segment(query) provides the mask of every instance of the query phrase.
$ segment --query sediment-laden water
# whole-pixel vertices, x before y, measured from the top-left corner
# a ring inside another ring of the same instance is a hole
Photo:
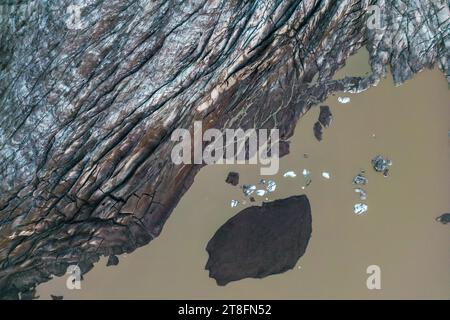
[[[207,166],[197,175],[194,184],[182,199],[165,226],[161,236],[146,246],[129,255],[120,256],[120,265],[106,268],[106,259],[102,259],[91,272],[85,275],[81,290],[67,290],[64,276],[37,287],[39,296],[46,299],[52,294],[62,295],[67,299],[124,298],[167,299],[228,299],[376,298],[450,298],[450,233],[448,227],[436,222],[435,217],[450,210],[450,145],[448,133],[450,129],[450,91],[441,71],[428,69],[401,86],[396,88],[389,77],[374,88],[356,95],[342,94],[351,98],[350,104],[337,103],[338,95],[330,97],[324,104],[330,105],[334,118],[330,128],[324,130],[323,142],[319,142],[314,138],[312,128],[318,117],[319,107],[314,108],[300,120],[291,141],[291,153],[282,159],[280,173],[273,178],[278,184],[276,191],[268,196],[270,200],[306,193],[311,203],[313,219],[313,234],[306,253],[292,271],[262,279],[246,279],[220,288],[204,269],[208,257],[204,247],[219,227],[250,203],[243,204],[242,190],[223,182],[230,170],[240,172],[240,183],[257,184],[261,177],[257,166]],[[361,169],[365,169],[369,183],[366,187],[368,212],[360,216],[353,214],[353,204],[360,202],[351,180]],[[336,77],[348,75],[362,75],[369,71],[366,51],[360,51]],[[371,169],[370,160],[377,154],[385,155],[393,162],[389,177],[385,178]],[[366,286],[366,268],[372,264],[381,267],[381,290],[368,290]],[[304,180],[301,173],[304,168],[311,172],[312,184],[303,191]],[[283,173],[289,170],[297,172],[297,178],[284,178]],[[230,208],[232,198],[242,201],[236,208]],[[323,171],[330,172],[330,180],[321,177]]]

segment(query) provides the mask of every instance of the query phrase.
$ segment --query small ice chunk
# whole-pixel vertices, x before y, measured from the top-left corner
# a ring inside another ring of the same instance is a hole
[[[360,203],[358,203],[354,205],[354,213],[358,215],[360,215],[366,213],[368,210],[368,206],[366,204]]]
[[[296,173],[293,171],[286,171],[288,172],[284,173],[283,177],[287,177],[294,178],[296,177]]]
[[[265,196],[267,192],[266,190],[257,190],[256,192],[256,196],[257,195],[261,197]]]
[[[358,185],[366,185],[368,183],[368,179],[362,174],[364,173],[360,173],[353,179],[352,183]]]
[[[303,190],[310,185],[312,181],[311,176],[311,174],[309,170],[305,169],[303,169],[302,174],[305,180],[305,185],[301,187]]]
[[[331,177],[330,173],[328,172],[322,172],[322,177],[326,179],[330,179]]]
[[[259,184],[265,185],[267,182],[265,179],[260,179]]]
[[[376,155],[372,160],[372,165],[375,171],[380,172],[382,172],[385,177],[387,177],[389,174],[389,167],[392,166],[392,161],[379,155]]]
[[[231,200],[231,203],[230,204],[232,208],[237,207],[237,206],[239,203],[239,201],[235,200]]]
[[[252,195],[255,190],[256,190],[256,186],[254,185],[244,185],[243,187],[243,191],[246,196]]]
[[[266,186],[266,190],[271,193],[272,192],[274,192],[277,186],[275,182],[276,181],[270,180],[268,180]]]
[[[355,188],[355,192],[358,193],[359,193],[360,199],[361,200],[366,200],[367,198],[367,193],[361,188]]]
[[[350,97],[338,97],[338,102],[342,104],[346,104],[350,102],[351,101]]]

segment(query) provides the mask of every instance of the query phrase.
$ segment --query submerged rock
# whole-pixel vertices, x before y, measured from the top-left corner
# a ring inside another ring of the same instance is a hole
[[[237,186],[239,183],[239,173],[237,172],[229,172],[229,173],[226,179],[226,183],[230,184],[234,186]]]
[[[205,268],[209,270],[210,276],[216,280],[218,285],[225,285],[232,281],[248,278],[263,278],[273,274],[279,274],[293,268],[301,256],[305,253],[312,231],[312,223],[311,210],[308,198],[304,195],[275,201],[258,206],[247,208],[240,212],[225,223],[215,234],[208,244],[206,249],[209,254],[209,259]]]

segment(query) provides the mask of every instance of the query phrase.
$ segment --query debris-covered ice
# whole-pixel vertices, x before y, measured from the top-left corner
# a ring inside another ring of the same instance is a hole
[[[250,196],[248,195],[254,194],[252,193],[256,190],[256,186],[254,185],[243,185],[243,191],[245,195],[246,196]]]
[[[350,102],[351,101],[350,97],[338,97],[338,102],[342,104],[346,104]]]
[[[235,200],[231,200],[231,203],[230,204],[232,208],[237,207],[237,206],[239,203],[239,201]]]
[[[318,121],[314,124],[313,128],[313,132],[315,137],[318,141],[322,141],[323,137],[323,128],[320,122]]]
[[[366,204],[360,203],[358,203],[354,205],[354,213],[358,215],[360,215],[366,213],[368,210],[368,206]]]
[[[353,184],[358,185],[366,185],[368,183],[368,179],[364,176],[364,172],[362,171],[356,176],[355,176],[352,182]]]
[[[288,172],[284,173],[283,177],[287,177],[294,178],[296,177],[296,173],[293,171],[286,171]]]
[[[322,172],[322,177],[326,179],[330,179],[331,178],[331,174],[328,172]]]
[[[329,106],[320,106],[319,122],[321,123],[323,127],[328,128],[330,125],[332,121],[333,117],[330,109]]]
[[[367,193],[361,188],[356,188],[354,189],[356,193],[359,193],[360,200],[366,200],[367,198]]]
[[[389,168],[392,164],[392,161],[383,157],[379,155],[376,155],[372,160],[372,165],[375,171],[380,172],[382,172],[385,177],[387,177],[389,174]]]
[[[226,183],[230,184],[234,186],[237,186],[239,183],[239,173],[237,172],[229,172],[227,177],[226,179]]]
[[[449,224],[450,222],[450,213],[446,213],[436,218],[436,221],[441,222],[443,224]]]

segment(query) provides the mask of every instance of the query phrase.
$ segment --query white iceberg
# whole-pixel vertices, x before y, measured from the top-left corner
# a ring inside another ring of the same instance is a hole
[[[351,101],[350,97],[338,97],[338,102],[342,104],[346,104],[350,102]]]
[[[296,177],[296,173],[293,171],[286,171],[288,172],[284,173],[283,177],[287,177],[294,178]]]
[[[354,209],[354,213],[358,215],[360,215],[366,213],[368,210],[368,206],[366,204],[358,203],[356,205],[355,203]]]
[[[274,192],[277,186],[275,182],[276,181],[270,180],[267,181],[266,190],[269,192]]]
[[[330,179],[331,178],[331,174],[328,172],[322,172],[322,177],[326,179]]]
[[[267,191],[265,190],[257,190],[256,192],[256,196],[257,195],[261,197],[264,197],[262,196],[266,195]]]

